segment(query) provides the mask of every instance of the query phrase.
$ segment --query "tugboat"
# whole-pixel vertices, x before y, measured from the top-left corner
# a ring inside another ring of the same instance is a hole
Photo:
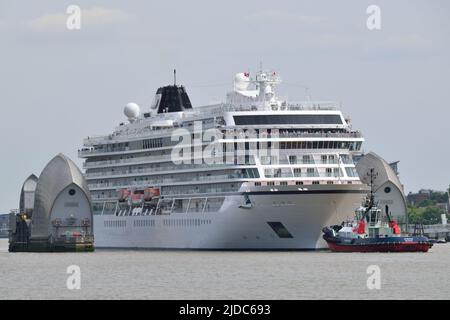
[[[431,248],[433,244],[427,237],[414,235],[410,236],[401,235],[401,231],[397,223],[387,211],[385,215],[382,215],[382,210],[375,204],[373,190],[373,168],[370,172],[371,182],[371,190],[366,204],[355,211],[355,220],[348,222],[344,222],[340,225],[336,225],[322,228],[323,238],[327,243],[331,251],[336,252],[426,252]]]

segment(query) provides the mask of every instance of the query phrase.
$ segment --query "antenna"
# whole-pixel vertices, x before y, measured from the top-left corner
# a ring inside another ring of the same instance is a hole
[[[365,211],[363,215],[363,219],[367,216],[370,211],[375,204],[374,202],[373,185],[374,181],[378,175],[378,173],[374,173],[374,168],[370,168],[370,170],[367,174],[370,178],[370,194],[369,201],[367,204],[366,210]]]
[[[370,172],[366,174],[370,177],[370,190],[371,198],[373,198],[373,187],[374,181],[378,175],[378,173],[374,173],[374,168],[370,168]]]
[[[176,86],[176,69],[174,69],[173,73],[174,71],[174,86]]]

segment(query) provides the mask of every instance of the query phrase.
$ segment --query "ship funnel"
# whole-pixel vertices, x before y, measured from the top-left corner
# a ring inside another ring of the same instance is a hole
[[[157,90],[153,104],[151,109],[156,109],[158,113],[181,112],[187,109],[192,109],[192,105],[185,89],[183,86],[178,86],[176,84],[172,85],[161,87]]]

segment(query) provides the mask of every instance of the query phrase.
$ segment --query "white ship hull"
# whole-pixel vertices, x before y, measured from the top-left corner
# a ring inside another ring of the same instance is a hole
[[[317,249],[326,248],[326,244],[322,238],[321,229],[325,226],[339,223],[352,218],[355,207],[359,206],[365,194],[366,187],[359,185],[335,185],[328,187],[326,185],[308,186],[308,191],[299,191],[297,186],[279,187],[276,192],[250,192],[250,197],[252,204],[251,208],[241,207],[244,203],[243,195],[227,196],[223,205],[219,212],[209,213],[174,213],[170,215],[130,216],[98,215],[94,217],[95,248],[138,248],[161,249],[207,249],[250,250]],[[273,226],[283,229],[277,232]]]

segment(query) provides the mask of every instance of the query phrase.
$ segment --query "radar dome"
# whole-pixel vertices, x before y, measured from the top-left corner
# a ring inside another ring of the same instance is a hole
[[[237,73],[235,76],[234,81],[235,89],[239,91],[246,91],[250,83],[248,82],[250,81],[248,73]]]
[[[127,117],[130,122],[132,122],[136,120],[139,117],[140,113],[140,108],[136,103],[132,102],[130,102],[125,106],[124,111],[125,116]]]

